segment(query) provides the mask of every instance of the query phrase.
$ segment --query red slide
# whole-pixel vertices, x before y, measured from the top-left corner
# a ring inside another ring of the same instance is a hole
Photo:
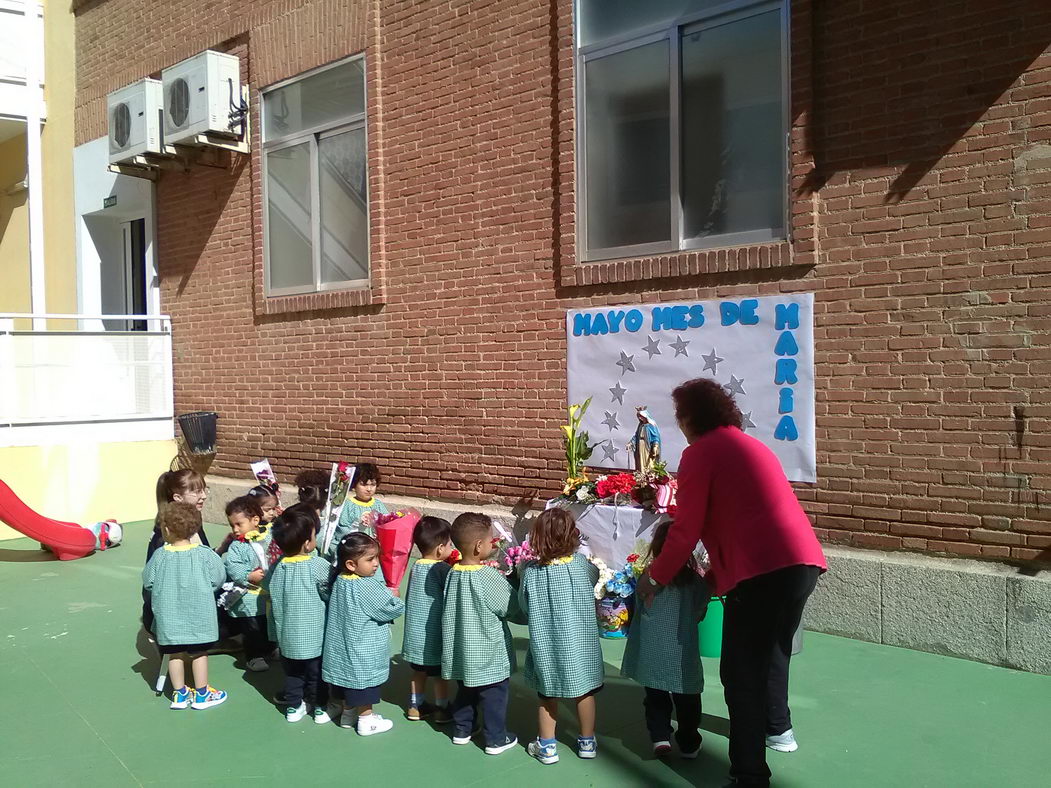
[[[60,560],[71,560],[86,556],[95,551],[96,537],[93,532],[76,524],[54,520],[42,516],[31,509],[0,479],[0,520],[21,533],[49,547]]]

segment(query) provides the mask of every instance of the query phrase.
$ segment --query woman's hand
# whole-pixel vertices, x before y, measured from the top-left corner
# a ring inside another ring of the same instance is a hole
[[[635,592],[639,599],[645,607],[649,607],[657,593],[664,587],[652,579],[649,573],[649,569],[646,569],[638,579]]]

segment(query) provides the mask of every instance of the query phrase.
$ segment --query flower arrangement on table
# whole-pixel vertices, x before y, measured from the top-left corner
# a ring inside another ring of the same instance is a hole
[[[677,483],[669,474],[663,461],[657,459],[650,470],[645,472],[624,472],[601,476],[592,481],[585,476],[567,479],[561,500],[571,503],[624,505],[637,506],[659,512],[674,512]]]
[[[589,560],[598,568],[599,577],[594,590],[598,620],[602,637],[611,638],[623,638],[627,636],[631,615],[631,605],[638,579],[643,572],[648,562],[638,553],[631,553],[622,568],[612,569],[601,558],[593,557]]]

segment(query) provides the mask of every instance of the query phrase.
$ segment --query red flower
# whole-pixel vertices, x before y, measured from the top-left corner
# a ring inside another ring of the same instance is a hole
[[[633,490],[635,486],[635,479],[633,474],[627,473],[612,475],[598,482],[596,486],[596,492],[599,498],[606,498],[618,495],[630,494]]]
[[[626,558],[627,563],[633,563],[639,559],[639,555],[636,553],[632,553]]]
[[[457,549],[453,549],[450,554],[444,561],[450,565],[454,565],[461,560],[461,555]]]

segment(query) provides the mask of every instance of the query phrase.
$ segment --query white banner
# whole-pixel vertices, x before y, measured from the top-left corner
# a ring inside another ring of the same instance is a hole
[[[734,396],[744,417],[744,431],[764,442],[778,456],[790,481],[816,482],[813,347],[813,294],[571,310],[567,315],[568,370],[568,400],[572,404],[593,398],[582,427],[598,445],[587,465],[606,468],[635,469],[629,445],[639,423],[635,408],[645,406],[660,430],[662,455],[674,472],[686,443],[675,421],[671,392],[681,382],[698,377],[714,378]]]

